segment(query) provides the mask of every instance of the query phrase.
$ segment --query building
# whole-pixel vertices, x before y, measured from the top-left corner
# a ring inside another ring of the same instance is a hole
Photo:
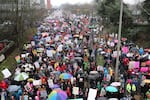
[[[51,1],[52,0],[47,0],[47,8],[48,10],[52,8]]]
[[[4,20],[9,19],[11,19],[16,16],[16,12],[18,9],[18,12],[22,11],[22,9],[27,8],[27,9],[30,8],[30,1],[28,0],[20,0],[16,1],[12,0],[0,0],[0,14],[1,12],[0,17],[1,20],[6,19]]]
[[[45,1],[46,0],[40,0],[40,8],[46,8]]]

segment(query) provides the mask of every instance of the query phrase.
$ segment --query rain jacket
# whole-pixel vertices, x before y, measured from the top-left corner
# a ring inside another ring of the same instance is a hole
[[[136,90],[136,86],[133,84],[128,83],[126,86],[126,88],[127,92],[131,93],[132,91],[135,92]]]

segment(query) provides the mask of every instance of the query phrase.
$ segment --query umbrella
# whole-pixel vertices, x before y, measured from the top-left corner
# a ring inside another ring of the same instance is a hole
[[[21,73],[20,73],[14,77],[14,80],[17,81],[22,81],[27,79],[28,77],[29,79],[29,75],[27,73],[23,72]]]
[[[146,65],[150,65],[150,60],[148,61],[146,61]]]
[[[80,36],[77,34],[76,34],[72,37],[77,38]]]
[[[138,52],[138,49],[136,47],[132,47],[130,50],[130,51],[134,51]]]
[[[100,76],[97,74],[90,74],[89,76],[88,74],[88,79],[95,80]]]
[[[62,73],[59,77],[59,78],[64,79],[69,79],[74,76],[70,75],[72,74],[67,73]]]
[[[120,86],[122,84],[119,82],[113,82],[109,85],[114,86]]]
[[[98,72],[96,71],[90,71],[90,74],[98,74]]]
[[[54,74],[59,75],[62,73],[59,71],[54,71],[50,73]]]
[[[146,79],[142,82],[146,83],[150,83],[150,79]]]
[[[112,86],[107,86],[106,89],[106,91],[111,92],[118,92],[118,89],[116,87]]]
[[[67,96],[66,92],[62,91],[64,90],[58,89],[54,89],[48,96],[48,100],[67,100]]]
[[[26,81],[31,82],[35,81],[34,80],[33,78],[30,78]]]
[[[46,32],[42,33],[41,32],[42,37],[47,37],[48,35],[48,33]]]
[[[107,100],[119,100],[116,98],[110,98]]]
[[[61,87],[57,84],[55,84],[51,87],[50,88],[54,89],[59,88]]]
[[[82,60],[84,58],[80,57],[74,57],[74,59],[78,60]]]
[[[3,80],[1,81],[0,82],[0,88],[5,89],[9,88],[8,87],[8,84]]]
[[[20,87],[21,89],[21,86],[13,85],[9,85],[9,87],[7,89],[8,92],[12,92],[17,91]]]
[[[122,41],[126,41],[128,39],[126,38],[121,38]]]
[[[96,100],[107,100],[107,97],[100,97]]]

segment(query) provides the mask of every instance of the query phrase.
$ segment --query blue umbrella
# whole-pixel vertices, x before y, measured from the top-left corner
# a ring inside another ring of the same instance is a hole
[[[107,92],[118,92],[118,89],[116,87],[112,86],[107,86],[106,89]]]

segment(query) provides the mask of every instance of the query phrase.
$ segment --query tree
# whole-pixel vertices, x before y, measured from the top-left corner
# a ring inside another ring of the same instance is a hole
[[[84,14],[88,15],[93,13],[94,9],[94,8],[93,4],[77,4],[73,5],[69,4],[64,4],[61,6],[61,10],[62,9],[66,11],[68,11],[75,14],[80,14],[78,15],[83,14]]]
[[[145,0],[142,7],[142,14],[148,21],[149,23],[150,21],[150,0]]]
[[[114,26],[118,27],[119,20],[120,10],[120,0],[100,0],[102,1],[97,0],[95,1],[97,5],[97,14],[101,16],[103,19],[103,24],[107,23],[106,22],[110,24],[110,22],[112,26]],[[124,28],[126,28],[126,29],[130,27],[131,28],[133,20],[132,22],[132,18],[133,19],[130,11],[128,10],[127,5],[124,4],[123,15],[123,31],[124,33]]]

